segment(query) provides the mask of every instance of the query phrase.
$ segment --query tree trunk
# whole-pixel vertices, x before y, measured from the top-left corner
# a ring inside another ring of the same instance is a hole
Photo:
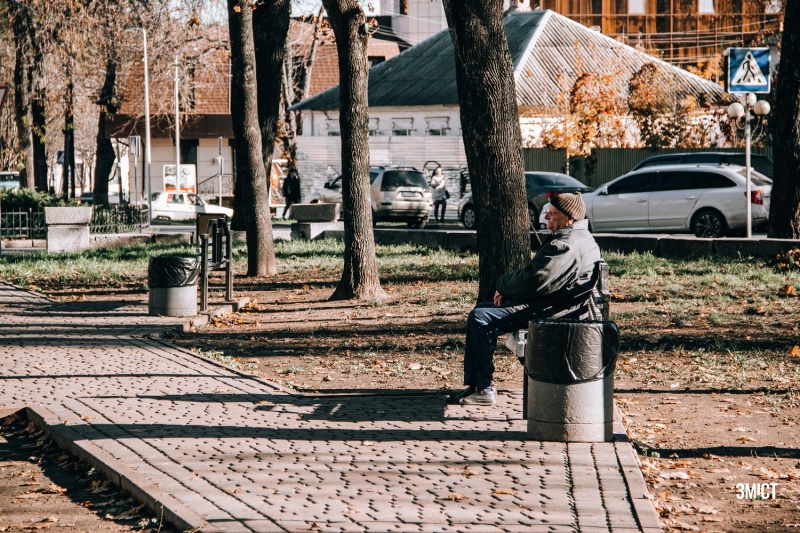
[[[64,144],[62,171],[62,197],[66,199],[75,197],[74,184],[74,132],[75,128],[74,121],[74,87],[69,59],[67,59],[65,70],[65,81],[66,79],[65,94],[64,129],[63,128]]]
[[[287,52],[285,56],[281,74],[282,80],[282,86],[281,111],[284,118],[285,130],[282,132],[281,139],[283,146],[283,151],[290,167],[297,167],[297,148],[296,139],[297,131],[296,112],[288,109],[295,103],[295,81],[294,69],[292,68],[293,58],[291,43],[291,36],[289,35],[286,41],[286,46]]]
[[[264,165],[268,176],[271,175],[273,153],[275,146],[281,99],[282,73],[286,52],[285,46],[289,28],[290,8],[290,0],[275,0],[270,2],[259,4],[253,13],[253,25],[258,93],[258,114],[261,131]],[[268,178],[268,189],[272,184]]]
[[[276,274],[276,266],[268,194],[268,180],[262,153],[262,145],[258,114],[256,65],[253,36],[253,13],[249,0],[227,0],[232,64],[231,97],[231,111],[234,136],[236,140],[236,176],[234,188],[234,229],[245,230],[247,235],[248,265],[247,276],[263,276]]]
[[[22,187],[31,189],[35,188],[33,153],[32,147],[33,139],[33,134],[30,121],[32,90],[30,84],[31,76],[30,72],[31,68],[29,52],[29,32],[32,26],[28,10],[16,4],[11,4],[14,10],[12,27],[14,32],[16,60],[14,74],[14,99],[18,150],[21,158],[20,183]]]
[[[104,82],[98,101],[100,111],[99,116],[96,143],[95,184],[93,195],[93,202],[97,205],[108,207],[108,178],[112,170],[116,156],[113,145],[110,139],[106,138],[105,125],[108,113],[115,114],[118,110],[113,98],[117,64],[114,59],[110,58],[106,61]]]
[[[491,301],[495,290],[496,281],[499,276],[526,264],[530,256],[530,237],[520,132],[513,67],[504,30],[501,3],[482,0],[444,0],[444,6],[454,46],[462,132],[477,213],[477,240],[479,259],[479,282],[478,301]]]
[[[44,70],[44,58],[39,50],[34,59],[35,67],[32,71],[31,85],[33,89],[31,111],[33,130],[32,144],[34,179],[35,188],[40,191],[48,191],[48,169],[46,145],[46,105],[47,99],[46,82]]]
[[[768,236],[772,238],[795,239],[800,238],[800,3],[787,1],[784,5],[784,28],[781,46],[781,58],[778,73],[774,101],[778,103],[779,109],[773,110],[774,118],[773,140],[774,158],[774,174],[771,198]]]
[[[385,295],[381,287],[377,268],[370,198],[369,165],[370,161],[369,140],[367,35],[361,31],[367,19],[356,0],[323,0],[336,38],[340,79],[340,112],[343,214],[344,224],[344,266],[342,278],[332,296],[331,300],[356,299],[383,299]]]

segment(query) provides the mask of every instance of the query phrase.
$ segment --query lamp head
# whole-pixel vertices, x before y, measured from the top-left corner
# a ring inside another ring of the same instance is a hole
[[[755,104],[753,108],[754,115],[763,116],[769,114],[771,107],[768,101],[762,100],[758,100]]]
[[[746,104],[748,107],[752,107],[756,104],[757,98],[755,94],[753,93],[747,93],[746,96],[745,100]]]
[[[744,116],[745,110],[744,106],[740,102],[736,102],[728,105],[728,114],[730,118],[734,119],[738,119]]]

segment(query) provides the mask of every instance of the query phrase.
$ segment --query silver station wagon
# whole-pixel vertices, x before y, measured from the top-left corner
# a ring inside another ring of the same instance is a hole
[[[598,232],[690,232],[699,237],[720,237],[743,232],[746,227],[746,171],[744,167],[728,165],[668,165],[670,166],[647,167],[626,174],[600,187],[595,191],[584,196],[591,231]],[[767,226],[772,180],[751,169],[751,192],[750,196],[752,228],[757,229]]]

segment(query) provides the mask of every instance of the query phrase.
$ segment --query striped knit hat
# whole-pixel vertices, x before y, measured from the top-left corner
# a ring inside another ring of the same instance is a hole
[[[585,218],[586,207],[579,192],[577,193],[562,193],[552,197],[550,201],[551,205],[575,221],[581,220]]]

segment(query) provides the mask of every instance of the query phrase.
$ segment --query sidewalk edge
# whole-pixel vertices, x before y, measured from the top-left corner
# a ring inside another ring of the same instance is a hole
[[[41,405],[32,406],[27,405],[12,412],[24,410],[28,418],[38,427],[46,431],[60,447],[100,471],[115,485],[128,492],[138,501],[145,504],[151,511],[182,531],[199,531],[213,533],[220,531],[180,502],[154,485],[144,477],[132,471],[122,463],[92,442],[83,440],[59,418]],[[0,406],[0,412],[8,412],[16,406]]]

